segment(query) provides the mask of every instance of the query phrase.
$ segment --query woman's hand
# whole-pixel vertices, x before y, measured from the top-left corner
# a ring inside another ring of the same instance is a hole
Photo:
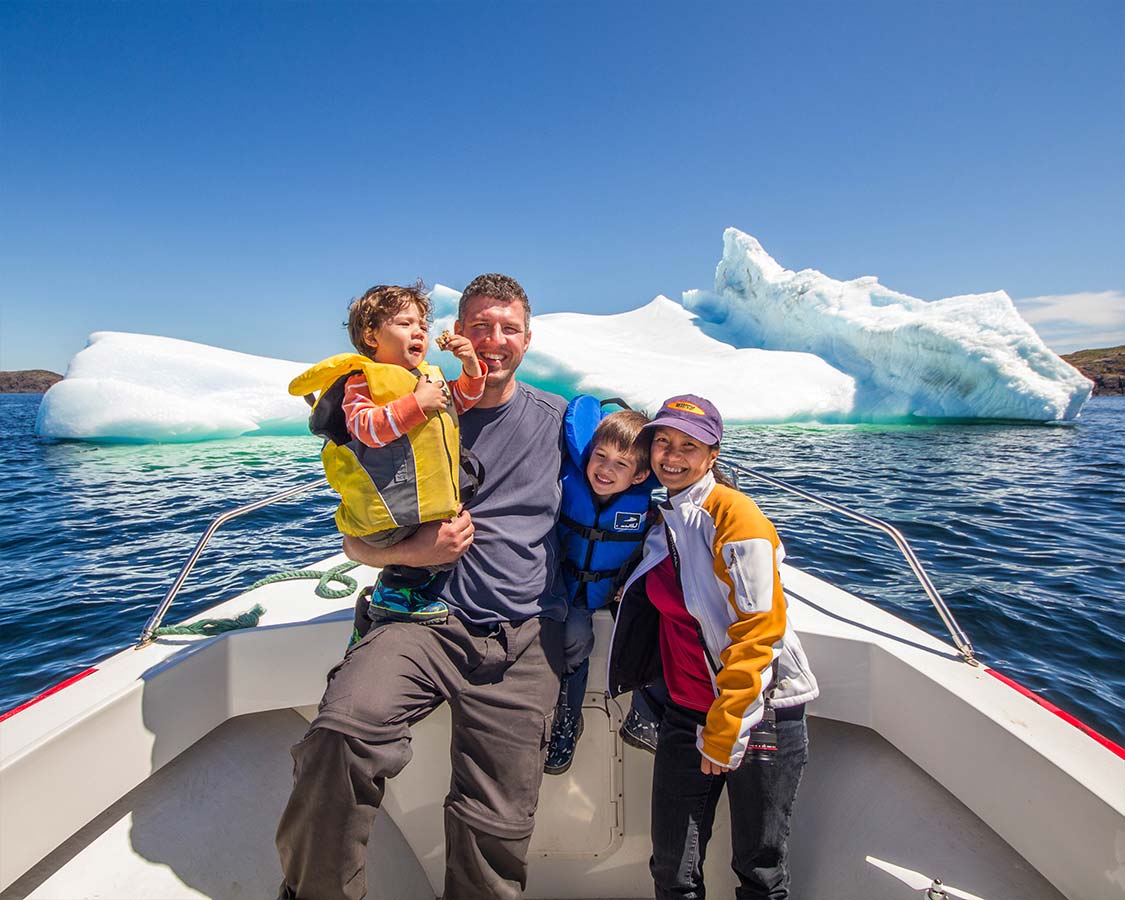
[[[463,370],[469,377],[478,378],[482,373],[482,369],[471,341],[463,335],[452,334],[446,338],[445,348],[462,362]]]
[[[701,772],[706,775],[719,775],[724,774],[730,771],[729,767],[723,767],[712,761],[706,757],[701,757]]]
[[[448,393],[442,380],[432,381],[428,375],[423,374],[419,379],[413,394],[425,414],[445,409],[449,402]]]

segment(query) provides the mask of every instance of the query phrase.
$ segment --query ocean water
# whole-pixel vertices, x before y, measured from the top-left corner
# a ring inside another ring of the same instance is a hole
[[[960,425],[936,426],[770,426],[729,428],[724,452],[729,458],[895,524],[905,533],[982,659],[1121,744],[1125,737],[1125,399],[1094,398],[1077,424],[1066,426]],[[320,477],[318,440],[310,437],[252,438],[178,445],[48,442],[32,434],[40,397],[35,395],[0,395],[0,429],[4,463],[0,470],[0,710],[10,708],[134,641],[208,523],[222,511]],[[793,564],[820,575],[942,637],[945,629],[888,537],[761,484],[745,479],[743,486],[777,524]],[[172,623],[235,594],[266,574],[310,564],[340,547],[331,522],[334,498],[323,489],[226,524],[212,540],[167,619]]]

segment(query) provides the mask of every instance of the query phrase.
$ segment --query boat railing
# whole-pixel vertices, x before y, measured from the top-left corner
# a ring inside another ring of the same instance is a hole
[[[206,545],[217,530],[227,522],[276,503],[328,484],[326,477],[315,481],[294,487],[287,490],[225,512],[214,519],[197,543],[193,551],[159,605],[144,627],[137,644],[138,649],[145,646],[152,641],[155,633]]]
[[[721,464],[735,474],[736,483],[739,475],[756,478],[773,486],[837,513],[886,533],[892,538],[947,628],[954,644],[966,662],[972,665],[979,665],[968,637],[961,628],[907,540],[898,529],[883,520],[856,511],[752,468],[723,459]]]
[[[856,511],[752,468],[724,459],[722,464],[735,475],[756,478],[782,490],[888,534],[894,541],[951,635],[952,641],[966,662],[977,665],[971,642],[961,628],[907,540],[897,528],[882,520]],[[214,519],[199,540],[190,556],[141,633],[137,647],[143,647],[152,641],[154,634],[211,537],[226,522],[308,491],[327,485],[327,479],[322,478],[287,490],[225,512]]]

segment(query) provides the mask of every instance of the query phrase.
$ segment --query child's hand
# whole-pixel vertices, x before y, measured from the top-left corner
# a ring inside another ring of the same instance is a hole
[[[423,411],[428,413],[445,409],[450,401],[445,382],[440,380],[434,381],[427,375],[421,375],[414,391],[414,395]]]
[[[478,377],[483,373],[471,341],[463,335],[451,334],[446,339],[444,347],[462,362],[464,372],[471,377]]]

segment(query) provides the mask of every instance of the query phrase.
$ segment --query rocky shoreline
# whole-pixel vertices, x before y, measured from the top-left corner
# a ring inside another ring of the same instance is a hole
[[[0,371],[0,394],[24,393],[33,394],[45,393],[52,385],[62,380],[63,376],[50,370],[35,369],[31,370]]]
[[[1120,396],[1125,395],[1125,345],[1111,348],[1081,350],[1074,353],[1063,355],[1062,358],[1095,383],[1094,394],[1099,396],[1116,395]]]

